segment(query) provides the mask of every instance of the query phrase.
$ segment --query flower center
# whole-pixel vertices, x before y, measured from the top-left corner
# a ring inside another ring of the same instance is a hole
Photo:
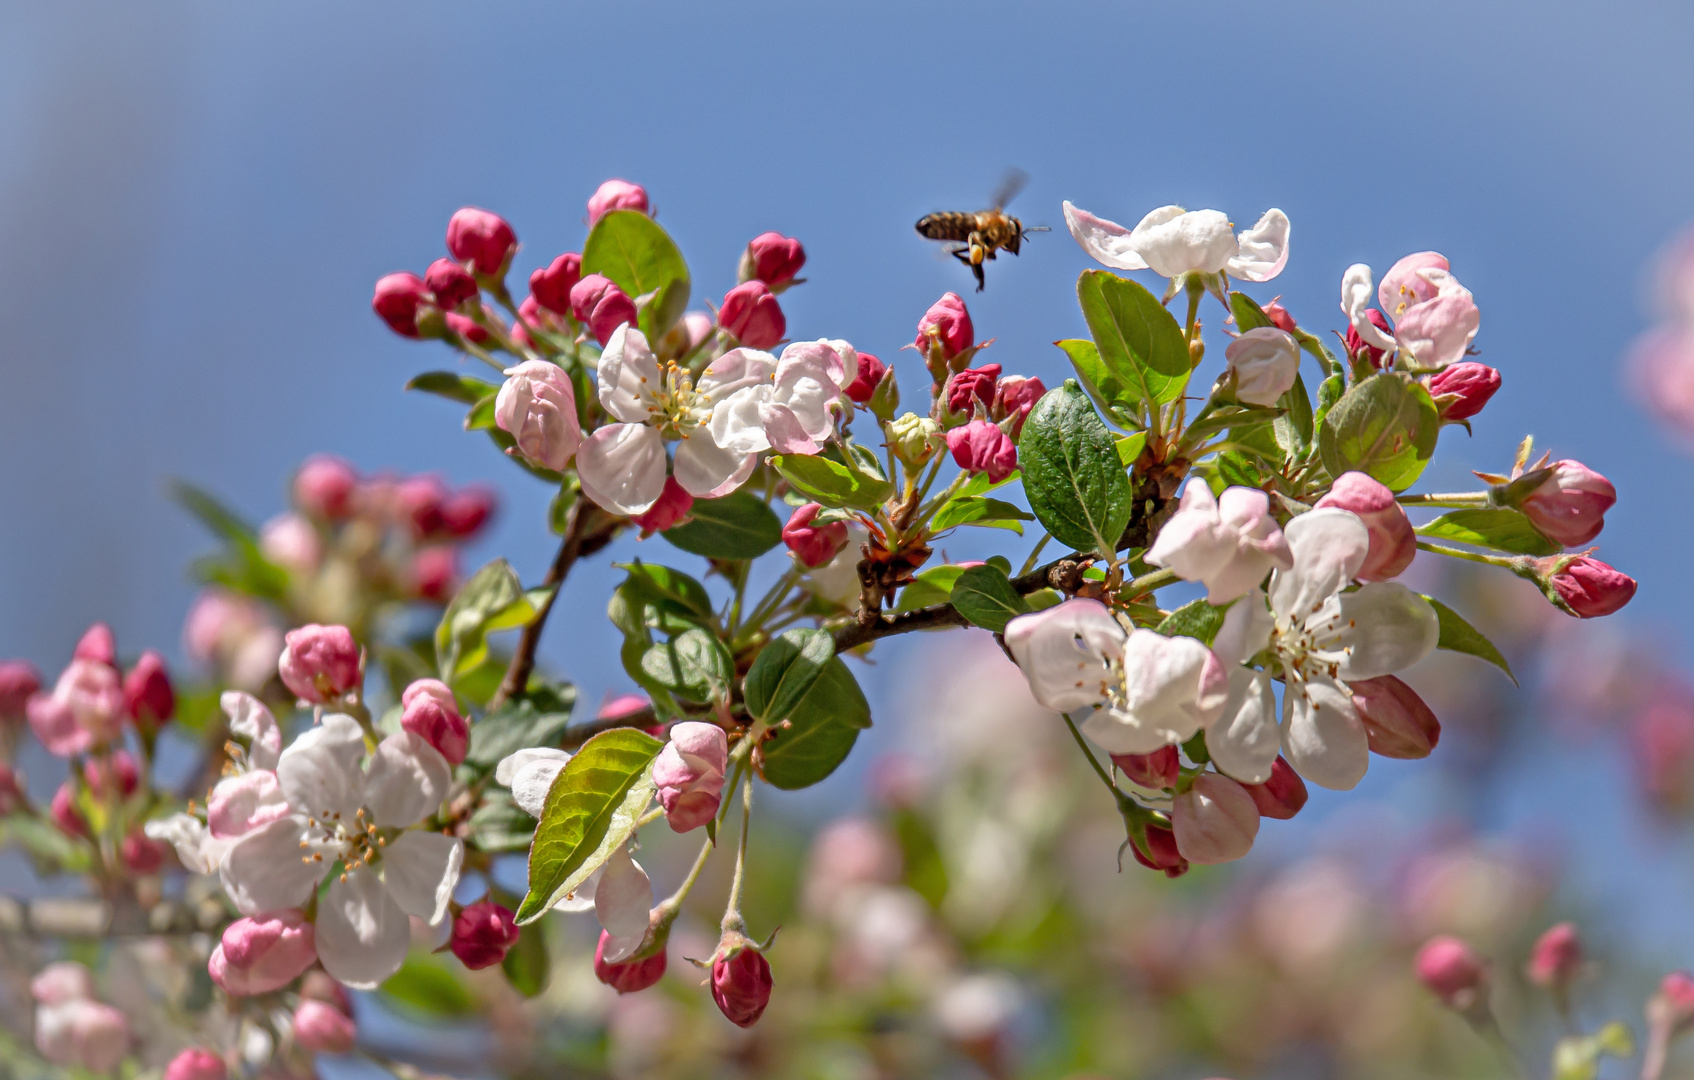
[[[1322,673],[1332,679],[1338,678],[1339,664],[1346,659],[1351,650],[1339,644],[1343,629],[1351,624],[1344,621],[1338,604],[1330,604],[1327,614],[1322,606],[1307,620],[1278,618],[1271,632],[1271,647],[1282,661],[1288,678],[1303,680]]]
[[[348,819],[338,812],[326,810],[316,817],[308,817],[306,833],[300,844],[301,849],[316,849],[301,857],[303,862],[321,862],[340,860],[344,867],[341,878],[345,882],[347,871],[375,864],[388,838],[378,828],[362,806]]]

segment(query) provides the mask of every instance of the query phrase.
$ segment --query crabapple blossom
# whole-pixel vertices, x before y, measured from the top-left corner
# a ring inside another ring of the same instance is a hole
[[[1526,967],[1526,974],[1531,982],[1544,988],[1565,987],[1575,976],[1583,958],[1582,944],[1575,925],[1569,921],[1552,926],[1536,940]]]
[[[1297,324],[1291,313],[1280,302],[1280,297],[1264,305],[1261,310],[1274,326],[1291,334],[1297,329]]]
[[[448,225],[446,244],[451,255],[465,264],[474,272],[491,277],[501,276],[517,246],[517,239],[511,226],[497,214],[476,207],[464,207],[454,213]]]
[[[1011,435],[1014,440],[1020,436],[1024,422],[1034,406],[1046,392],[1046,388],[1039,378],[1012,375],[1001,378],[996,387],[995,398],[990,409],[990,416],[997,420],[1011,419],[1012,423]]]
[[[1479,1002],[1486,983],[1486,972],[1482,961],[1464,941],[1448,935],[1439,935],[1428,940],[1419,950],[1414,961],[1414,970],[1419,980],[1446,1005],[1458,1011],[1468,1011]]]
[[[1355,360],[1366,360],[1372,368],[1382,368],[1384,356],[1389,354],[1391,350],[1376,347],[1365,340],[1354,326],[1349,325],[1343,338],[1344,349],[1349,357]],[[1376,309],[1372,308],[1365,312],[1366,319],[1385,335],[1391,335],[1392,328],[1386,316]]]
[[[687,519],[696,500],[672,477],[667,477],[663,491],[657,501],[647,510],[631,517],[632,522],[642,530],[643,537],[672,528]]]
[[[413,538],[421,540],[442,531],[442,510],[448,496],[448,489],[439,476],[425,474],[404,478],[394,489],[394,509],[397,517],[409,530]]]
[[[1300,355],[1298,343],[1289,333],[1273,326],[1256,328],[1246,331],[1226,347],[1225,356],[1229,369],[1236,379],[1235,398],[1244,403],[1267,407],[1274,406],[1284,393],[1291,389],[1298,374]]]
[[[520,932],[509,909],[491,900],[484,900],[465,907],[453,920],[451,947],[454,954],[468,969],[477,970],[500,963],[519,938]]]
[[[764,283],[774,292],[779,292],[795,282],[795,277],[806,262],[805,250],[798,240],[773,232],[764,232],[750,241],[742,257],[738,277],[743,282],[756,279]]]
[[[794,559],[808,569],[819,567],[831,561],[847,544],[848,526],[846,521],[838,520],[820,524],[813,523],[816,516],[823,508],[818,503],[806,503],[796,508],[782,530],[783,542],[793,554]]]
[[[156,651],[146,650],[125,676],[123,683],[125,711],[132,719],[149,728],[156,727],[170,720],[175,712],[175,694],[162,656]]]
[[[49,803],[49,819],[67,836],[88,838],[91,834],[88,824],[77,804],[75,788],[73,781],[67,780],[57,788]]]
[[[376,282],[371,305],[373,310],[395,333],[408,338],[420,338],[424,335],[418,324],[419,316],[423,311],[433,307],[434,299],[423,279],[409,272],[387,274]]]
[[[1633,597],[1638,586],[1635,580],[1605,563],[1587,556],[1579,556],[1572,558],[1554,557],[1539,561],[1550,587],[1577,618],[1595,618],[1612,614],[1624,607]]]
[[[1385,581],[1396,577],[1410,565],[1417,552],[1417,538],[1406,514],[1388,487],[1364,472],[1349,471],[1336,478],[1330,491],[1314,504],[1315,508],[1333,507],[1351,512],[1364,523],[1369,533],[1369,549],[1364,562],[1355,575],[1359,581]]]
[[[450,689],[438,680],[424,679],[411,683],[402,696],[403,711],[400,722],[402,729],[420,736],[443,756],[450,765],[456,766],[462,763],[468,748],[469,728]]]
[[[1066,222],[1073,237],[1091,258],[1108,266],[1131,271],[1147,269],[1171,279],[1188,273],[1211,274],[1224,273],[1246,281],[1267,281],[1279,275],[1287,262],[1290,222],[1278,208],[1267,211],[1252,228],[1235,235],[1227,215],[1215,210],[1186,211],[1180,206],[1165,206],[1149,212],[1132,230],[1082,210],[1067,201],[1062,204]]]
[[[363,682],[363,654],[347,627],[310,624],[286,633],[284,650],[278,661],[278,672],[285,685],[299,698],[313,704],[325,704],[358,689]]]
[[[86,990],[44,1001],[37,993],[34,1027],[34,1041],[37,1050],[51,1063],[102,1073],[113,1071],[129,1051],[130,1031],[127,1019],[118,1009],[92,999],[92,985],[85,984]]]
[[[1045,707],[1063,712],[1098,706],[1080,726],[1083,733],[1110,754],[1146,754],[1185,741],[1217,719],[1227,696],[1226,672],[1211,651],[1193,637],[1167,636],[1141,628],[1126,632],[1108,608],[1097,601],[1078,598],[1039,612],[1018,616],[1007,625],[1003,640],[1028,681],[1033,698]]]
[[[971,416],[973,400],[981,402],[985,408],[990,406],[995,396],[996,385],[1002,370],[1000,364],[988,364],[976,369],[967,369],[953,373],[948,379],[945,390],[948,411]]]
[[[554,781],[572,755],[562,750],[542,747],[521,750],[501,760],[496,767],[495,782],[510,789],[515,803],[532,817],[539,819],[542,815],[548,793]]]
[[[1252,798],[1262,817],[1283,820],[1291,819],[1302,809],[1308,800],[1309,794],[1303,781],[1283,757],[1278,756],[1272,766],[1269,778],[1262,783],[1242,785]]]
[[[1370,750],[1384,757],[1404,759],[1426,758],[1439,742],[1441,727],[1438,719],[1418,694],[1393,674],[1373,678],[1354,680],[1348,684],[1354,707],[1365,729]]]
[[[549,265],[533,272],[529,280],[531,296],[541,307],[560,315],[573,314],[573,308],[570,299],[571,291],[581,278],[581,254],[570,252],[556,257]]]
[[[115,751],[108,757],[91,757],[84,760],[83,767],[84,781],[93,796],[104,801],[116,801],[128,798],[138,790],[140,783],[139,769],[134,757],[126,750],[120,749]]]
[[[604,346],[616,330],[625,324],[634,325],[638,316],[636,304],[620,287],[603,275],[591,274],[581,278],[572,288],[569,295],[572,315],[587,327],[597,341]]]
[[[1501,386],[1501,374],[1495,369],[1474,361],[1460,361],[1444,368],[1430,377],[1427,388],[1441,410],[1441,420],[1453,422],[1469,419],[1480,413]],[[1452,400],[1445,401],[1439,400],[1451,394]]]
[[[1190,865],[1180,852],[1173,829],[1166,825],[1148,824],[1144,830],[1146,850],[1133,841],[1129,847],[1136,861],[1151,869],[1162,871],[1170,878],[1180,877],[1188,871]]]
[[[295,504],[303,513],[322,520],[341,521],[353,514],[353,497],[358,485],[358,476],[350,465],[342,459],[329,455],[315,455],[304,463],[294,477],[292,493]]]
[[[1202,582],[1208,589],[1207,601],[1215,605],[1228,603],[1256,586],[1272,568],[1290,568],[1293,558],[1283,533],[1269,513],[1269,499],[1265,492],[1243,487],[1227,487],[1219,500],[1204,481],[1196,479],[1187,484],[1176,513],[1164,524],[1145,558],[1150,565],[1169,568],[1184,580]]]
[[[295,1010],[291,1021],[295,1040],[303,1048],[314,1053],[345,1054],[354,1047],[358,1031],[352,1019],[329,1004],[315,1000],[302,1000]]]
[[[1346,687],[1348,682],[1391,673],[1420,661],[1435,648],[1440,628],[1432,606],[1399,583],[1370,583],[1350,593],[1342,591],[1357,575],[1369,553],[1369,530],[1356,515],[1340,509],[1316,509],[1293,518],[1285,531],[1293,565],[1273,572],[1268,598],[1255,587],[1228,611],[1213,647],[1229,672],[1229,698],[1220,723],[1207,734],[1208,750],[1221,771],[1246,783],[1262,783],[1268,778],[1279,747],[1300,775],[1322,786],[1344,790],[1354,787],[1368,768],[1368,738]],[[1286,682],[1279,733],[1270,672],[1238,666],[1269,647]]]
[[[1176,746],[1167,746],[1148,754],[1111,754],[1111,760],[1132,783],[1155,791],[1175,785],[1180,774],[1181,763]]]
[[[750,1027],[758,1021],[768,1004],[774,984],[769,965],[763,954],[743,939],[731,946],[727,937],[713,957],[711,972],[711,992],[713,999],[725,1017],[738,1026]]]
[[[854,379],[843,388],[843,393],[855,403],[864,404],[869,402],[888,370],[887,365],[874,355],[860,352],[857,356],[858,362],[858,370]]]
[[[1171,822],[1178,850],[1191,864],[1212,865],[1233,861],[1247,855],[1259,830],[1260,813],[1252,796],[1236,781],[1215,773],[1204,773],[1195,778],[1191,787],[1173,799]]]
[[[434,296],[437,304],[444,309],[452,309],[479,294],[479,288],[473,276],[461,265],[451,259],[442,258],[436,260],[428,268],[424,277],[425,285]]]
[[[228,1072],[226,1064],[222,1058],[203,1048],[196,1047],[182,1050],[165,1067],[162,1080],[227,1080]]]
[[[1552,463],[1547,477],[1526,494],[1513,500],[1515,504],[1544,535],[1566,547],[1576,547],[1590,542],[1598,536],[1604,527],[1604,515],[1617,501],[1616,489],[1608,479],[1579,462],[1567,459]]]
[[[650,206],[648,194],[642,185],[615,178],[604,181],[587,202],[588,223],[592,228],[605,214],[615,210],[632,210],[645,214],[649,213]]]
[[[479,532],[494,513],[497,506],[497,497],[493,491],[481,485],[474,485],[449,494],[440,505],[440,530],[455,539],[468,539]]]
[[[594,891],[594,908],[597,917],[609,937],[602,954],[607,963],[615,963],[627,959],[639,948],[648,931],[653,897],[651,882],[644,869],[632,859],[627,842],[615,850],[605,863]]]
[[[745,348],[764,350],[774,348],[786,335],[786,318],[776,297],[762,280],[750,280],[731,289],[725,295],[719,309],[718,326],[730,334]]]
[[[943,358],[949,360],[974,346],[974,328],[964,300],[956,293],[948,292],[929,308],[918,324],[915,346],[920,355],[928,356],[932,345],[939,348]]]
[[[455,339],[475,345],[485,345],[491,338],[490,330],[471,317],[458,312],[447,312],[443,317],[443,323],[450,339]]]
[[[774,382],[761,381],[739,388],[712,410],[711,434],[718,444],[739,452],[756,454],[771,448],[782,454],[817,454],[834,431],[833,411],[841,408],[842,389],[857,377],[858,353],[846,341],[821,339],[814,342],[795,342],[787,346],[775,364]],[[768,361],[768,354],[736,350],[747,354],[749,375]]]
[[[85,965],[74,961],[58,961],[47,965],[30,980],[31,997],[40,1005],[57,1005],[76,1000],[92,999],[95,991],[91,972]]]
[[[231,840],[288,815],[289,808],[276,773],[266,769],[255,769],[223,778],[214,788],[207,802],[206,830],[214,839]]]
[[[298,909],[284,909],[251,915],[237,920],[226,927],[208,963],[208,971],[215,983],[232,996],[248,996],[272,992],[289,984],[317,960],[314,927]]]
[[[988,420],[978,419],[946,432],[946,442],[955,462],[966,472],[972,474],[986,473],[991,483],[999,483],[1016,471],[1018,466],[1016,445],[1000,426]]]
[[[602,983],[613,988],[621,995],[638,992],[657,984],[666,972],[667,964],[666,953],[662,948],[650,956],[616,963],[608,962],[605,958],[607,947],[615,941],[607,931],[602,930],[596,946],[593,969],[597,979]]]
[[[672,725],[666,745],[653,762],[652,776],[669,825],[676,832],[687,832],[704,824],[714,816],[720,804],[728,753],[727,737],[722,728],[714,724],[695,721],[685,721]]]
[[[287,513],[273,518],[264,525],[259,535],[259,547],[264,556],[275,564],[297,573],[308,574],[314,571],[319,564],[322,546],[316,529],[303,517],[297,514]]]
[[[1441,369],[1462,359],[1479,329],[1480,316],[1471,294],[1451,275],[1444,258],[1434,253],[1423,253],[1397,262],[1384,279],[1385,291],[1391,284],[1395,291],[1392,335],[1384,331],[1368,314],[1372,286],[1370,266],[1361,263],[1350,266],[1343,276],[1341,307],[1362,342],[1385,352],[1400,349],[1419,367]]]

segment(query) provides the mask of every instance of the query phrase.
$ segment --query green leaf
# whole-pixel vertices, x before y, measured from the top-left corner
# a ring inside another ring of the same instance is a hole
[[[834,655],[834,642],[830,633],[820,629],[790,629],[766,645],[755,658],[744,680],[745,704],[750,715],[770,726],[789,717],[797,704],[817,681],[823,669]]]
[[[1129,400],[1145,402],[1148,408],[1172,402],[1182,396],[1191,372],[1190,353],[1180,325],[1151,292],[1136,282],[1102,271],[1083,271],[1078,282],[1079,300],[1103,365],[1124,384]]]
[[[492,769],[504,758],[525,748],[557,746],[569,722],[576,689],[566,684],[564,688],[569,693],[562,707],[550,701],[545,709],[527,695],[509,701],[471,726],[465,762],[480,769]]]
[[[1115,439],[1115,446],[1119,460],[1125,470],[1130,469],[1138,459],[1145,447],[1147,439],[1147,432],[1141,431]]]
[[[807,455],[775,455],[768,460],[791,485],[814,501],[826,506],[873,511],[893,493],[893,484],[854,470],[827,457]]]
[[[680,318],[689,300],[690,284],[688,268],[679,249],[662,227],[646,214],[631,210],[615,210],[598,219],[582,248],[582,275],[601,274],[613,281],[633,299],[652,292],[658,294],[641,310],[640,329],[654,342]]]
[[[1015,505],[1001,500],[978,497],[955,498],[942,506],[931,522],[931,530],[936,533],[962,525],[975,525],[1010,529],[1020,535],[1024,534],[1021,522],[1033,520],[1033,516]]]
[[[461,982],[447,962],[432,954],[411,953],[399,969],[379,986],[379,993],[402,1012],[413,1016],[440,1019],[454,1019],[472,1016],[477,1010],[475,998]]]
[[[830,775],[849,754],[860,730],[871,726],[869,704],[851,671],[838,656],[824,666],[818,678],[790,714],[787,725],[779,726],[760,747],[761,775],[770,784],[786,791],[812,786]]]
[[[1301,377],[1297,372],[1293,386],[1278,399],[1278,408],[1283,412],[1273,423],[1277,443],[1284,453],[1290,456],[1309,445],[1314,434],[1313,408],[1310,397]]]
[[[964,568],[948,564],[929,568],[916,575],[912,583],[903,588],[895,609],[896,613],[919,609],[949,602],[951,598],[951,590]]]
[[[564,536],[568,527],[568,513],[580,496],[579,487],[573,482],[563,483],[549,504],[548,519],[550,531],[559,536]]]
[[[1334,478],[1350,470],[1362,470],[1395,491],[1403,490],[1417,479],[1433,454],[1439,430],[1439,413],[1426,389],[1405,373],[1385,371],[1368,377],[1347,391],[1325,416],[1318,440],[1324,466]]]
[[[467,405],[476,405],[484,399],[496,394],[499,389],[497,385],[449,371],[434,371],[421,374],[408,381],[404,389],[424,391]]]
[[[1539,533],[1527,516],[1518,510],[1507,508],[1476,508],[1451,511],[1415,529],[1420,537],[1452,541],[1519,554],[1542,556],[1557,554],[1563,547]]]
[[[550,956],[546,941],[544,920],[521,927],[519,939],[507,953],[502,962],[502,969],[510,985],[522,996],[532,998],[538,996],[546,986],[550,971]]]
[[[727,649],[714,633],[703,628],[693,628],[678,635],[670,641],[651,645],[642,656],[641,667],[645,675],[679,698],[702,704],[721,699],[727,701],[734,676],[734,662]]]
[[[1229,305],[1239,331],[1243,334],[1254,329],[1274,326],[1273,322],[1263,311],[1259,304],[1250,297],[1238,291],[1231,291],[1229,295]]]
[[[1166,636],[1185,636],[1195,638],[1210,647],[1222,625],[1227,607],[1215,607],[1201,597],[1186,604],[1171,612],[1156,628],[1157,632]]]
[[[495,408],[497,401],[497,388],[488,392],[472,403],[472,407],[467,413],[463,422],[464,429],[468,431],[483,430],[497,430]]]
[[[482,851],[494,853],[527,850],[532,843],[536,822],[529,814],[517,806],[508,793],[498,788],[490,788],[483,793],[483,802],[469,820],[470,832],[469,841]]]
[[[638,729],[620,728],[603,732],[589,740],[561,771],[551,787],[529,853],[529,889],[516,915],[520,925],[532,922],[572,892],[627,839],[654,792],[649,766],[665,744]]]
[[[683,551],[709,558],[733,560],[752,560],[781,543],[782,521],[764,501],[745,488],[722,498],[694,501],[690,520],[662,533],[666,540]]]
[[[1104,365],[1095,342],[1087,339],[1067,339],[1053,343],[1067,354],[1084,388],[1102,407],[1121,402],[1138,407],[1139,399],[1131,395],[1123,381],[1119,379]]]
[[[265,557],[259,547],[255,530],[213,496],[201,489],[181,481],[170,483],[171,496],[206,527],[226,543],[228,552],[195,561],[195,572],[202,580],[221,584],[237,592],[276,601],[286,601],[289,588],[289,573]]]
[[[1468,654],[1480,658],[1497,666],[1517,685],[1517,680],[1505,658],[1491,641],[1452,609],[1435,598],[1425,595],[1424,599],[1433,607],[1438,617],[1439,629],[1437,648]]]
[[[1132,492],[1112,438],[1088,398],[1074,380],[1069,381],[1044,395],[1028,416],[1020,441],[1019,454],[1025,492],[1034,514],[1056,539],[1078,551],[1097,551],[1111,557],[1132,511]]]
[[[952,588],[951,601],[954,607],[973,624],[996,633],[1003,633],[1008,622],[1013,618],[1029,611],[1029,606],[1012,586],[1006,574],[997,567],[982,565],[968,568],[961,573]]]
[[[1320,387],[1318,402],[1313,421],[1315,430],[1320,430],[1326,416],[1343,394],[1345,389],[1345,379],[1340,375],[1331,375],[1324,380]]]
[[[682,615],[694,622],[710,626],[714,621],[714,610],[709,594],[701,583],[683,572],[657,564],[636,562],[629,564],[613,564],[629,573],[625,585],[649,605],[658,607],[662,611]]]
[[[442,679],[450,684],[457,678],[481,665],[488,657],[486,636],[490,633],[526,625],[536,614],[538,605],[547,595],[545,591],[526,594],[515,571],[504,559],[497,559],[482,568],[467,581],[445,610],[435,634],[437,664]]]

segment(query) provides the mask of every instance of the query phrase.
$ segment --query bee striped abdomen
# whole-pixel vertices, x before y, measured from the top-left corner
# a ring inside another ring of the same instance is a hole
[[[927,215],[919,220],[915,227],[918,233],[928,239],[943,241],[968,242],[971,233],[976,230],[978,223],[978,215],[974,213],[956,212],[940,212]]]

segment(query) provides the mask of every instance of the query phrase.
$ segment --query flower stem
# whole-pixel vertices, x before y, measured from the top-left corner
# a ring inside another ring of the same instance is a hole
[[[673,894],[658,905],[658,916],[656,923],[658,928],[667,928],[676,918],[680,912],[682,904],[696,883],[715,846],[709,836],[702,844],[700,851],[689,873]]]
[[[1128,581],[1118,589],[1118,594],[1123,597],[1132,597],[1145,594],[1180,580],[1175,571],[1168,568],[1162,568]]]
[[[1084,756],[1101,781],[1113,795],[1115,799],[1122,799],[1123,795],[1100,764],[1082,737],[1077,726],[1065,712],[1061,716]]]
[[[744,779],[742,789],[743,817],[731,890],[721,926],[725,932],[734,931],[745,933],[745,922],[739,910],[739,906],[744,876],[752,797],[752,778],[750,772]]]
[[[1455,508],[1486,507],[1490,505],[1490,496],[1488,492],[1410,494],[1397,496],[1397,501],[1402,505],[1413,505]]]
[[[1420,540],[1416,543],[1419,549],[1456,558],[1510,569],[1516,571],[1522,560],[1516,557],[1494,556],[1431,543]]]
[[[1019,571],[1018,576],[1026,575],[1035,567],[1037,558],[1052,538],[1051,533],[1044,531],[1042,535],[1026,559]]]

